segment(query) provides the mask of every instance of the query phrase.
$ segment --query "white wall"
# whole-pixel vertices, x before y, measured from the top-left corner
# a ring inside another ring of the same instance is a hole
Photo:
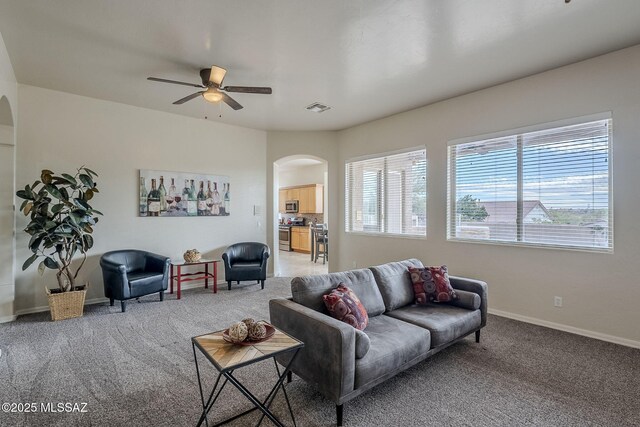
[[[282,167],[279,174],[279,188],[299,185],[312,184],[324,184],[324,175],[327,168],[324,164],[315,165],[294,167]]]
[[[0,150],[2,154],[0,175],[3,179],[0,183],[0,193],[2,197],[0,203],[0,322],[14,320],[14,277],[13,273],[14,245],[13,195],[15,191],[13,178],[15,162],[15,134],[13,125],[17,120],[17,84],[13,69],[3,40],[0,33]]]
[[[266,215],[266,132],[211,122],[28,86],[20,85],[16,182],[21,187],[39,178],[41,168],[48,168],[57,172],[73,172],[75,168],[85,165],[100,174],[97,181],[100,192],[93,200],[104,216],[94,229],[95,244],[81,278],[91,282],[88,299],[104,297],[99,263],[100,254],[110,250],[132,248],[147,250],[179,259],[187,248],[196,248],[208,256],[219,258],[227,245],[240,241],[266,241],[265,219]],[[138,218],[138,169],[180,171],[228,175],[232,184],[232,208],[230,217]],[[22,312],[47,305],[44,289],[45,284],[56,284],[51,271],[42,279],[33,267],[25,272],[18,272],[16,278],[16,309]],[[28,235],[19,230],[17,238],[17,271],[29,254],[27,249]],[[23,230],[27,219],[18,213],[17,229]],[[253,205],[262,207],[260,216],[253,216]]]
[[[338,270],[350,269],[354,260],[360,267],[416,256],[429,265],[447,264],[452,274],[482,279],[489,283],[490,309],[510,313],[517,317],[640,347],[640,311],[637,306],[640,299],[640,233],[638,183],[640,179],[640,119],[640,84],[640,46],[631,48],[393,116],[339,132],[339,189],[344,188],[344,162],[351,157],[426,144],[428,157],[428,236],[426,240],[355,236],[344,232],[344,198],[340,197],[339,233],[340,251]],[[611,254],[453,242],[446,241],[447,141],[460,138],[597,113],[611,111],[613,115],[613,170],[615,253]],[[558,309],[552,305],[555,295],[564,297],[564,306]]]

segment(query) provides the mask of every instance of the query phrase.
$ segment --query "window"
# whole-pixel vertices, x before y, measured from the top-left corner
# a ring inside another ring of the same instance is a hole
[[[348,161],[345,166],[345,232],[373,233],[396,235],[426,236],[426,150],[421,148],[399,153],[390,153],[385,155]]]
[[[611,118],[468,142],[454,142],[449,148],[448,240],[486,241],[539,246],[549,246],[612,252],[613,245],[610,168]]]

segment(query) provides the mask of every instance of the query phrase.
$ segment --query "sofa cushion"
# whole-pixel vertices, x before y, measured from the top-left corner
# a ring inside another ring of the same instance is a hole
[[[322,296],[342,283],[351,289],[356,294],[367,311],[369,318],[383,313],[385,309],[383,300],[372,273],[369,269],[360,269],[356,270],[319,275],[295,277],[291,282],[291,289],[293,301],[317,311],[327,313]]]
[[[409,267],[408,269],[413,286],[413,290],[416,304],[426,304],[430,301],[443,302],[448,302],[457,299],[457,296],[449,281],[447,267],[444,265],[440,267],[425,267],[421,268]]]
[[[323,296],[324,303],[330,315],[334,318],[350,325],[359,330],[363,330],[368,325],[368,316],[366,310],[354,292],[343,284],[339,284],[338,287],[332,290],[327,294]]]
[[[355,355],[356,359],[360,359],[364,357],[369,351],[371,342],[367,334],[360,330],[356,329],[355,342]]]
[[[370,340],[370,349],[364,357],[356,360],[354,389],[357,389],[369,383],[380,379],[391,373],[401,371],[403,366],[420,358],[426,357],[430,344],[430,334],[428,330],[390,317],[386,315],[381,315],[371,319],[365,331]]]
[[[420,268],[424,266],[421,261],[417,259],[409,259],[402,261],[389,263],[372,267],[370,268],[378,285],[381,294],[387,311],[395,310],[397,308],[412,304],[414,300],[413,285],[408,271],[408,267],[415,267]]]
[[[434,348],[447,343],[480,328],[481,324],[481,315],[480,310],[470,310],[453,306],[448,304],[437,303],[430,303],[426,305],[413,305],[401,308],[385,314],[386,315],[428,329],[431,333],[431,347]]]

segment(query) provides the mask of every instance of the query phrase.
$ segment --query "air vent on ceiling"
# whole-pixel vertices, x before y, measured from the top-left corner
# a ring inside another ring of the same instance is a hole
[[[306,107],[306,109],[313,112],[320,113],[330,109],[331,107],[325,105],[318,102],[315,102]]]

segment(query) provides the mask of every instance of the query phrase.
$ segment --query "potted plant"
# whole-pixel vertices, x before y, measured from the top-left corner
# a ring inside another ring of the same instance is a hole
[[[19,198],[24,199],[20,209],[24,215],[29,217],[30,221],[24,230],[31,236],[28,246],[33,254],[22,265],[23,271],[30,267],[38,258],[43,258],[38,267],[38,272],[42,275],[46,268],[57,270],[56,276],[58,284],[58,288],[50,289],[45,286],[48,298],[52,321],[82,316],[85,297],[88,284],[76,285],[76,279],[87,258],[87,252],[93,245],[94,241],[91,235],[101,213],[93,208],[89,203],[98,191],[95,181],[96,173],[85,167],[80,167],[74,175],[63,173],[58,175],[50,170],[42,170],[40,179],[16,193]],[[74,271],[71,265],[76,254],[82,254],[82,260]]]

